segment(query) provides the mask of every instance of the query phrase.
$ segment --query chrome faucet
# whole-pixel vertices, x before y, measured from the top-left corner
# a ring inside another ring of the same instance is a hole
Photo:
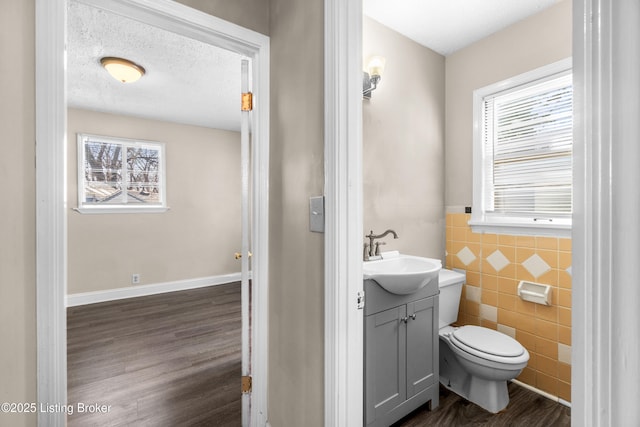
[[[375,242],[376,239],[381,239],[389,234],[393,235],[394,239],[398,239],[398,235],[394,230],[388,229],[383,233],[379,235],[374,235],[372,229],[369,234],[364,237],[369,238],[369,243],[364,244],[363,258],[365,261],[369,260],[373,257],[379,257],[380,255],[379,246],[385,244],[385,242]]]

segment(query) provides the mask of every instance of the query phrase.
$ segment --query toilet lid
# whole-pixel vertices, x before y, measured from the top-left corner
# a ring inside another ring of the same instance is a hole
[[[469,325],[461,327],[453,332],[454,342],[458,341],[464,345],[481,352],[502,357],[517,357],[523,355],[524,349],[520,343],[512,338],[499,332],[487,328]]]

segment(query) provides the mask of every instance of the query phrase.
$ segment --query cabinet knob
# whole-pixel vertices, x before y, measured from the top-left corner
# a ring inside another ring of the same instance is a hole
[[[407,323],[409,319],[415,320],[416,319],[416,315],[415,313],[401,318],[400,317],[400,321],[406,323]]]

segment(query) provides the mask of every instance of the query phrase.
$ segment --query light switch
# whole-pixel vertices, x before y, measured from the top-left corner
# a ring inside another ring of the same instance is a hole
[[[315,232],[324,233],[324,197],[322,196],[310,197],[310,231]]]

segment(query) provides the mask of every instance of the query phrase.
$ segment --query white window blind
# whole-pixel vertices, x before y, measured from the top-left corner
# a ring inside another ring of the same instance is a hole
[[[490,186],[484,194],[486,211],[504,214],[523,214],[549,216],[569,216],[572,211],[572,81],[571,74],[565,74],[527,87],[485,97],[484,102],[483,137],[485,148],[484,180]]]
[[[470,224],[475,232],[485,232],[519,234],[570,235],[572,207],[573,92],[571,62],[568,58],[474,91],[474,136],[473,209]]]

